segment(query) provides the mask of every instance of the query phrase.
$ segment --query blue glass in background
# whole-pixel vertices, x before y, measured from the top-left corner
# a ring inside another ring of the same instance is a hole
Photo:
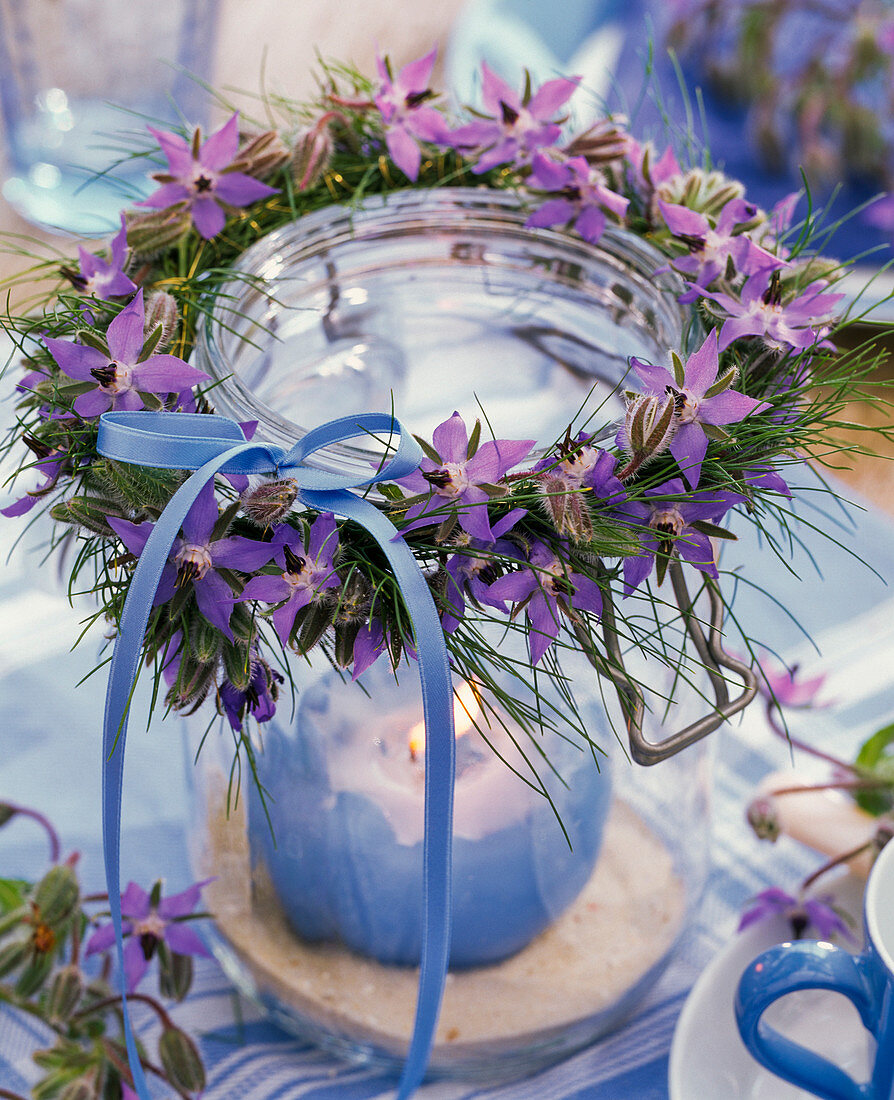
[[[153,0],[153,4],[125,4],[111,0],[4,0],[0,5],[0,101],[5,131],[8,175],[2,187],[3,197],[26,219],[42,227],[85,235],[106,235],[118,227],[120,210],[148,194],[153,185],[146,177],[150,166],[142,156],[133,156],[133,135],[145,133],[146,123],[167,126],[185,119],[199,123],[207,113],[208,97],[201,83],[212,78],[218,0]]]

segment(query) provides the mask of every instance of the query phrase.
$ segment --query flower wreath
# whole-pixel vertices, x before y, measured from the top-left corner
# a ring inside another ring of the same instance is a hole
[[[120,230],[99,254],[81,246],[78,267],[49,265],[59,278],[40,311],[7,321],[27,365],[17,385],[18,422],[14,435],[34,456],[20,468],[40,475],[40,483],[2,510],[12,520],[42,506],[54,518],[54,549],[73,549],[72,586],[93,591],[103,617],[116,628],[136,560],[184,473],[116,462],[96,450],[100,414],[143,409],[211,413],[215,396],[207,376],[188,363],[205,294],[238,271],[239,256],[253,240],[315,208],[410,186],[485,186],[518,192],[532,233],[555,229],[596,245],[608,224],[622,225],[654,244],[685,283],[684,300],[708,333],[688,358],[675,349],[660,364],[631,360],[624,418],[609,434],[573,428],[533,465],[531,440],[488,439],[454,412],[437,427],[415,472],[383,486],[379,502],[420,564],[435,598],[451,659],[463,676],[492,687],[486,646],[462,641],[482,618],[525,634],[531,663],[519,676],[561,678],[561,648],[583,650],[599,672],[615,662],[596,632],[615,593],[622,597],[611,618],[629,643],[669,659],[667,647],[623,608],[655,604],[654,587],[682,563],[703,588],[717,589],[716,539],[732,537],[722,524],[732,508],[764,527],[792,495],[782,474],[809,452],[821,461],[848,446],[834,438],[838,415],[872,367],[867,351],[839,356],[831,338],[841,294],[830,291],[837,266],[809,251],[811,221],[793,228],[796,195],[767,214],[748,201],[740,184],[711,169],[681,166],[673,151],[634,140],[620,118],[600,117],[569,134],[568,108],[578,81],[560,78],[517,91],[484,65],[481,108],[462,119],[451,118],[430,86],[435,51],[397,71],[381,57],[375,81],[340,66],[323,66],[319,99],[310,104],[277,103],[282,125],[263,131],[244,126],[235,113],[211,136],[148,129],[167,166],[153,175],[159,187],[123,215]],[[333,663],[357,678],[373,661],[413,659],[416,646],[398,587],[359,526],[324,512],[297,510],[294,480],[231,475],[207,484],[191,507],[164,567],[144,641],[144,655],[167,685],[167,705],[190,713],[207,699],[236,731],[271,718],[287,668],[283,652],[323,647]]]

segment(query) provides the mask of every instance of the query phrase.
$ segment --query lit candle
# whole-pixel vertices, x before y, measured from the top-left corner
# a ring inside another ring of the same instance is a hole
[[[268,796],[269,825],[256,790],[250,795],[249,820],[253,867],[268,874],[293,929],[306,940],[334,940],[384,963],[413,965],[419,962],[421,938],[421,891],[424,789],[422,705],[418,682],[410,669],[397,684],[383,660],[363,675],[366,693],[331,670],[302,694],[293,731],[272,721],[264,727],[258,777]],[[451,966],[461,967],[496,962],[522,949],[573,901],[590,877],[598,853],[610,798],[610,780],[604,765],[600,773],[587,746],[577,747],[554,734],[538,735],[537,748],[511,720],[486,720],[469,685],[463,685],[456,696],[457,758],[454,829],[454,900]],[[535,773],[522,754],[529,749],[556,808],[535,788]],[[570,847],[557,818],[557,813],[570,837]]]

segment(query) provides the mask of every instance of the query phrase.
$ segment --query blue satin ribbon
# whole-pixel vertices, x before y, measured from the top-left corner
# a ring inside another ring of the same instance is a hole
[[[398,1100],[408,1099],[423,1079],[434,1039],[448,965],[451,918],[451,854],[455,747],[451,680],[446,645],[433,598],[415,557],[377,506],[349,491],[404,476],[417,468],[423,454],[411,435],[389,414],[365,414],[338,419],[308,433],[288,451],[272,444],[248,441],[239,425],[225,417],[207,414],[124,411],[104,413],[99,422],[98,451],[110,459],[146,466],[195,471],[176,492],[148,538],[132,576],[110,668],[104,719],[102,816],[105,868],[122,984],[124,973],[120,878],[120,831],[125,741],[130,700],[140,665],[144,635],[161,575],[186,514],[204,486],[218,473],[284,476],[296,480],[299,501],[310,509],[338,514],[363,526],[376,540],[390,564],[414,626],[426,728],[423,899],[423,927],[419,987],[414,1028],[397,1095]],[[398,447],[387,463],[364,480],[303,465],[316,450],[373,432],[399,435]],[[140,1100],[151,1100],[133,1036],[125,999],[123,1006],[125,1037],[131,1070]]]

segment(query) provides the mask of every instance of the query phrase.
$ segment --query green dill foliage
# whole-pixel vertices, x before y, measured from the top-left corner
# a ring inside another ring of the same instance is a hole
[[[782,226],[744,199],[742,185],[707,167],[682,167],[672,152],[633,142],[617,119],[597,119],[572,136],[542,118],[551,144],[529,150],[512,127],[537,102],[532,89],[505,95],[501,119],[477,111],[455,120],[432,89],[400,89],[390,69],[396,114],[382,109],[383,84],[331,61],[320,65],[318,97],[304,104],[269,95],[258,104],[256,120],[242,114],[233,162],[217,174],[202,165],[202,136],[183,130],[202,188],[174,193],[169,205],[128,209],[120,242],[93,254],[95,265],[112,267],[120,245],[125,273],[145,305],[142,349],[122,368],[115,339],[135,302],[132,291],[106,297],[63,257],[37,258],[31,274],[45,274],[47,291],[5,322],[20,354],[16,422],[3,447],[16,450],[22,478],[44,478],[15,514],[49,512],[56,523],[51,552],[69,552],[71,592],[89,592],[114,633],[144,536],[187,475],[114,461],[97,454],[97,410],[83,411],[101,389],[112,408],[126,389],[131,408],[205,414],[215,409],[214,384],[181,389],[124,384],[149,363],[190,360],[200,320],[236,276],[241,253],[267,234],[321,208],[407,188],[470,187],[512,191],[531,216],[532,232],[568,233],[596,247],[603,226],[617,224],[654,245],[693,286],[687,343],[702,350],[670,349],[663,364],[632,364],[623,382],[628,412],[624,423],[603,422],[604,396],[568,413],[568,429],[538,462],[524,453],[513,469],[500,467],[487,418],[466,426],[462,453],[442,454],[435,440],[420,440],[425,457],[413,483],[383,485],[375,499],[412,549],[440,611],[455,672],[480,687],[487,721],[512,720],[531,737],[524,750],[539,768],[538,732],[555,728],[601,754],[574,694],[577,663],[622,695],[620,728],[626,724],[656,665],[670,667],[674,691],[703,691],[704,655],[697,641],[706,598],[720,593],[713,546],[729,537],[723,517],[734,506],[767,533],[768,552],[785,556],[789,516],[784,475],[806,459],[832,471],[873,446],[856,441],[847,410],[853,400],[889,401],[874,373],[881,351],[871,336],[842,353],[835,346],[855,322],[834,319],[836,264],[815,255],[818,219]],[[339,522],[329,549],[313,544],[322,518],[302,509],[288,478],[244,484],[218,477],[213,493],[217,511],[199,537],[184,530],[166,569],[145,638],[145,657],[165,706],[190,713],[207,701],[228,719],[251,767],[249,724],[272,712],[291,658],[319,649],[347,676],[362,658],[390,660],[396,670],[412,658],[415,640],[404,600],[379,545],[353,522]],[[417,169],[390,139],[424,110],[443,111],[443,131],[405,130],[420,151]],[[258,196],[240,203],[212,196],[229,172]],[[243,569],[233,545],[269,546],[268,560]],[[146,159],[167,187],[173,177],[147,137]],[[500,160],[487,127],[497,127],[512,149]],[[688,571],[696,607],[674,578],[681,563]],[[673,699],[653,696],[648,705],[659,718],[671,711]],[[730,619],[751,653],[749,626]],[[248,586],[275,596],[242,600]],[[293,600],[298,589],[312,593],[299,607]],[[779,317],[797,337],[785,343]],[[723,253],[715,264],[707,239]],[[223,220],[212,233],[208,216]]]

